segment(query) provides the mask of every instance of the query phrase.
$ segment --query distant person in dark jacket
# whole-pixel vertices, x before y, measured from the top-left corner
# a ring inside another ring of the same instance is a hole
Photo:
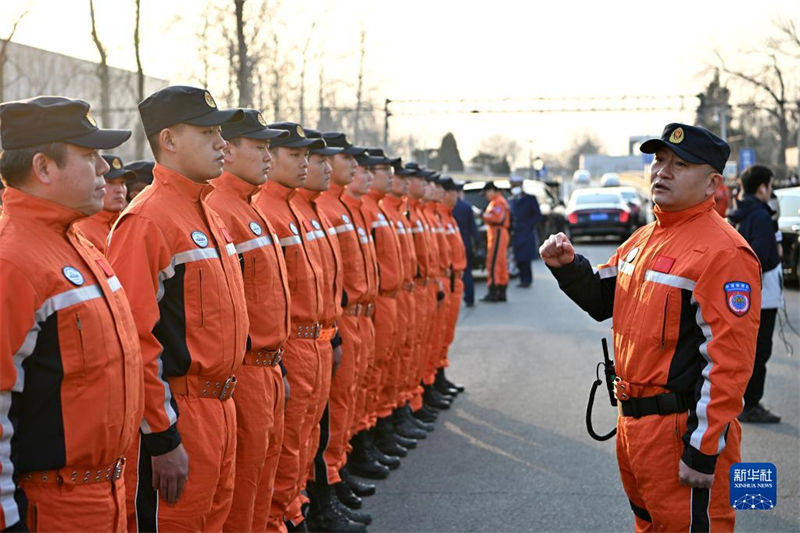
[[[754,369],[744,396],[744,408],[738,419],[743,422],[764,423],[778,423],[781,419],[760,404],[763,395],[766,375],[766,364],[772,353],[772,338],[778,309],[783,306],[782,281],[782,268],[777,239],[777,226],[768,203],[772,194],[773,173],[769,168],[759,165],[754,165],[745,170],[741,177],[743,196],[739,201],[736,210],[730,215],[730,219],[739,232],[748,242],[760,260],[762,271],[762,297],[761,320],[757,339]]]
[[[460,233],[466,250],[467,262],[467,266],[464,271],[462,277],[464,285],[464,293],[463,298],[468,308],[474,306],[474,283],[472,275],[474,245],[477,239],[477,228],[472,208],[472,206],[463,199],[463,194],[460,194],[459,198],[453,209],[453,215],[459,227]]]
[[[540,207],[537,198],[533,195],[524,192],[522,179],[512,178],[512,197],[509,202],[512,218],[512,232],[511,239],[514,256],[519,272],[520,279],[517,286],[526,288],[531,286],[533,281],[531,262],[538,257],[538,240],[537,227],[541,217]]]

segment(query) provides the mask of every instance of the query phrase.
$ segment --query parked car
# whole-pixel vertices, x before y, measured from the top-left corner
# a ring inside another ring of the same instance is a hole
[[[546,182],[535,180],[523,180],[523,191],[536,197],[539,204],[542,216],[537,228],[539,243],[552,233],[563,232],[567,230],[566,212],[564,204],[551,189]],[[481,193],[486,181],[470,181],[464,184],[464,199],[473,206],[473,211],[478,229],[478,243],[473,253],[473,268],[478,269],[484,269],[487,251],[486,228],[481,216],[488,202]],[[510,198],[510,182],[506,180],[495,180],[495,184],[504,194],[507,200]],[[512,247],[509,245],[509,270],[512,277],[516,276],[516,265],[514,260]]]
[[[637,188],[632,186],[621,186],[619,187],[609,187],[608,190],[619,192],[625,200],[629,207],[631,212],[631,217],[634,223],[638,227],[647,224],[647,210],[649,206],[649,199],[645,198]]]
[[[636,225],[632,217],[630,208],[620,192],[604,188],[590,188],[573,191],[567,206],[568,235],[572,238],[586,236],[615,236],[625,240],[634,230]]]
[[[611,172],[607,172],[602,175],[600,182],[601,187],[617,187],[621,185],[619,173]]]
[[[783,274],[785,282],[800,283],[799,261],[800,251],[800,186],[774,190],[779,202],[780,212],[778,223],[779,229],[782,235],[783,263]]]
[[[577,169],[573,174],[572,183],[576,188],[580,187],[589,186],[591,183],[591,175],[590,171],[583,169]]]

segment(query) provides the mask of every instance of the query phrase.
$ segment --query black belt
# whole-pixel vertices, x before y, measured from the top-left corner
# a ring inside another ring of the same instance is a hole
[[[656,414],[663,415],[687,411],[695,402],[693,393],[689,392],[682,393],[667,393],[648,397],[634,398],[619,401],[621,416],[631,416],[635,418]]]

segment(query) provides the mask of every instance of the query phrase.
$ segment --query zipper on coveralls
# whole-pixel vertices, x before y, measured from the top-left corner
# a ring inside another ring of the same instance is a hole
[[[667,315],[669,300],[669,295],[668,293],[665,300],[664,311],[662,326],[661,337],[661,350],[663,351],[665,348],[665,337],[666,331]]]

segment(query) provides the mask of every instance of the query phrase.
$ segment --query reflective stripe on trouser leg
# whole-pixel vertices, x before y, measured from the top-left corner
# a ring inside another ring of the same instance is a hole
[[[347,444],[351,436],[351,429],[353,422],[355,403],[355,382],[359,357],[360,341],[358,334],[358,318],[353,316],[345,315],[338,321],[339,331],[342,341],[342,360],[336,373],[332,379],[329,406],[330,435],[328,445],[323,457],[328,468],[327,477],[329,484],[334,484],[340,482],[339,471],[344,465],[346,460]]]
[[[396,298],[384,296],[377,296],[374,319],[375,337],[376,380],[374,393],[375,399],[374,411],[379,419],[390,415],[393,407],[397,378],[397,361],[394,356],[398,335],[398,324],[397,320],[398,306]]]

